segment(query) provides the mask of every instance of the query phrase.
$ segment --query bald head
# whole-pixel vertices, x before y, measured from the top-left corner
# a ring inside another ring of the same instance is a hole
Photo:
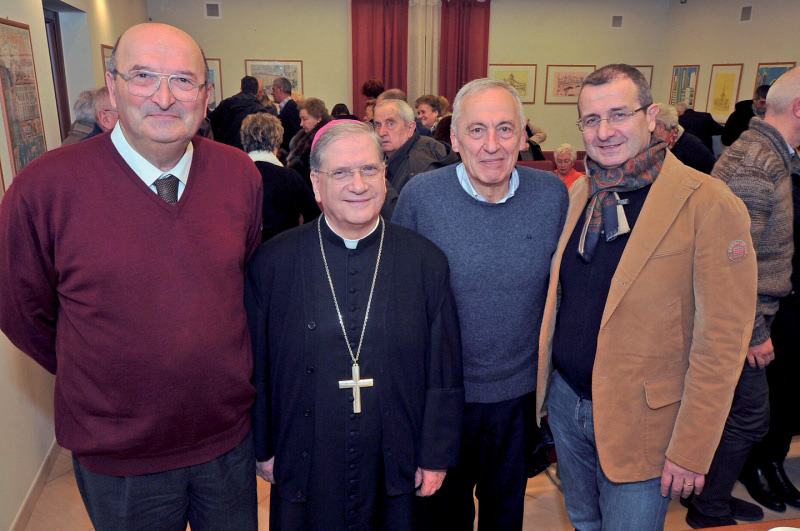
[[[198,44],[184,31],[166,24],[146,23],[131,27],[119,38],[112,53],[112,60],[105,78],[112,104],[117,110],[123,135],[132,148],[157,167],[165,171],[172,168],[183,155],[189,142],[196,133],[204,117],[210,91],[206,84],[208,77],[204,56]],[[173,91],[171,75],[187,80],[196,90],[182,86],[177,94]],[[140,82],[148,75],[154,80],[151,85],[142,86]]]
[[[764,120],[778,129],[788,144],[795,148],[800,144],[800,66],[786,72],[772,84],[766,98],[767,109]]]

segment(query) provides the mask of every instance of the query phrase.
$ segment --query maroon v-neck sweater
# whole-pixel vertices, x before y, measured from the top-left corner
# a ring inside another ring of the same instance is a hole
[[[236,446],[251,428],[248,413],[253,401],[251,349],[243,303],[244,266],[260,241],[262,180],[252,161],[240,151],[196,136],[189,180],[178,204],[170,206],[151,191],[118,154],[107,134],[68,147],[56,149],[35,159],[15,178],[0,206],[0,327],[13,343],[55,375],[55,424],[58,443],[71,450],[84,466],[98,473],[127,476],[168,470],[212,460]]]

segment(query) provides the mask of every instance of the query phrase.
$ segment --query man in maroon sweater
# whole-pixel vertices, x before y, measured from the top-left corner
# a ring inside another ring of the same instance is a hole
[[[244,265],[260,241],[262,188],[258,171],[244,152],[194,136],[204,117],[210,90],[202,52],[190,35],[162,24],[142,24],[126,30],[115,46],[106,80],[120,122],[111,133],[41,155],[16,176],[0,208],[0,327],[14,344],[55,375],[55,426],[58,443],[72,451],[76,480],[95,529],[184,529],[188,521],[193,529],[256,529],[256,492],[249,410],[254,400],[251,347],[243,303]]]

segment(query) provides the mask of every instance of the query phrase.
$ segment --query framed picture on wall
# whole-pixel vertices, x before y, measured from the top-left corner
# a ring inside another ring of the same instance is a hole
[[[640,71],[648,82],[652,89],[652,86],[653,65],[632,65]]]
[[[109,71],[109,65],[111,58],[113,47],[109,45],[101,44],[101,53],[103,72]]]
[[[741,75],[743,64],[739,63],[737,64],[716,64],[712,65],[706,108],[706,112],[710,113],[717,122],[725,122],[733,110],[738,99],[740,85]]]
[[[576,104],[580,87],[583,79],[595,70],[596,65],[547,65],[546,75],[545,98],[545,104]]]
[[[673,70],[670,93],[669,104],[674,105],[680,102],[685,102],[691,108],[695,107],[696,94],[699,69],[699,65],[674,65]]]
[[[46,151],[43,123],[29,27],[28,25],[0,18],[0,95],[9,147],[11,153],[12,177],[16,175],[25,165]]]
[[[537,64],[489,64],[488,69],[488,77],[497,80],[502,81],[515,88],[523,104],[531,104],[535,103],[536,78],[537,68]]]
[[[221,71],[221,60],[218,58],[206,58],[206,62],[209,72],[209,78],[208,83],[212,85],[211,94],[208,105],[211,110],[214,110],[219,103],[224,97],[222,92]]]
[[[288,78],[292,85],[292,92],[296,92],[303,94],[303,60],[255,60],[245,59],[245,70],[246,74],[261,80],[265,88],[270,87],[275,79],[282,77]]]
[[[756,79],[753,91],[754,92],[757,87],[765,84],[770,85],[782,75],[782,74],[796,66],[796,62],[775,62],[773,63],[759,63],[757,68]]]

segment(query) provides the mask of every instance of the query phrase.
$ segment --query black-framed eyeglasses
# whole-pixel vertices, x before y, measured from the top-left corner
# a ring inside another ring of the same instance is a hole
[[[127,76],[115,69],[112,74],[118,75],[127,82],[128,90],[130,94],[140,97],[149,97],[156,93],[160,87],[162,78],[166,78],[170,91],[176,100],[183,102],[193,102],[197,100],[200,89],[206,86],[206,83],[200,83],[184,75],[153,72],[142,70],[133,70]]]
[[[602,121],[607,121],[610,126],[620,126],[625,123],[639,111],[645,111],[646,107],[641,107],[632,111],[613,111],[607,118],[603,118],[593,115],[584,117],[578,120],[576,124],[580,131],[584,132],[598,128]]]

